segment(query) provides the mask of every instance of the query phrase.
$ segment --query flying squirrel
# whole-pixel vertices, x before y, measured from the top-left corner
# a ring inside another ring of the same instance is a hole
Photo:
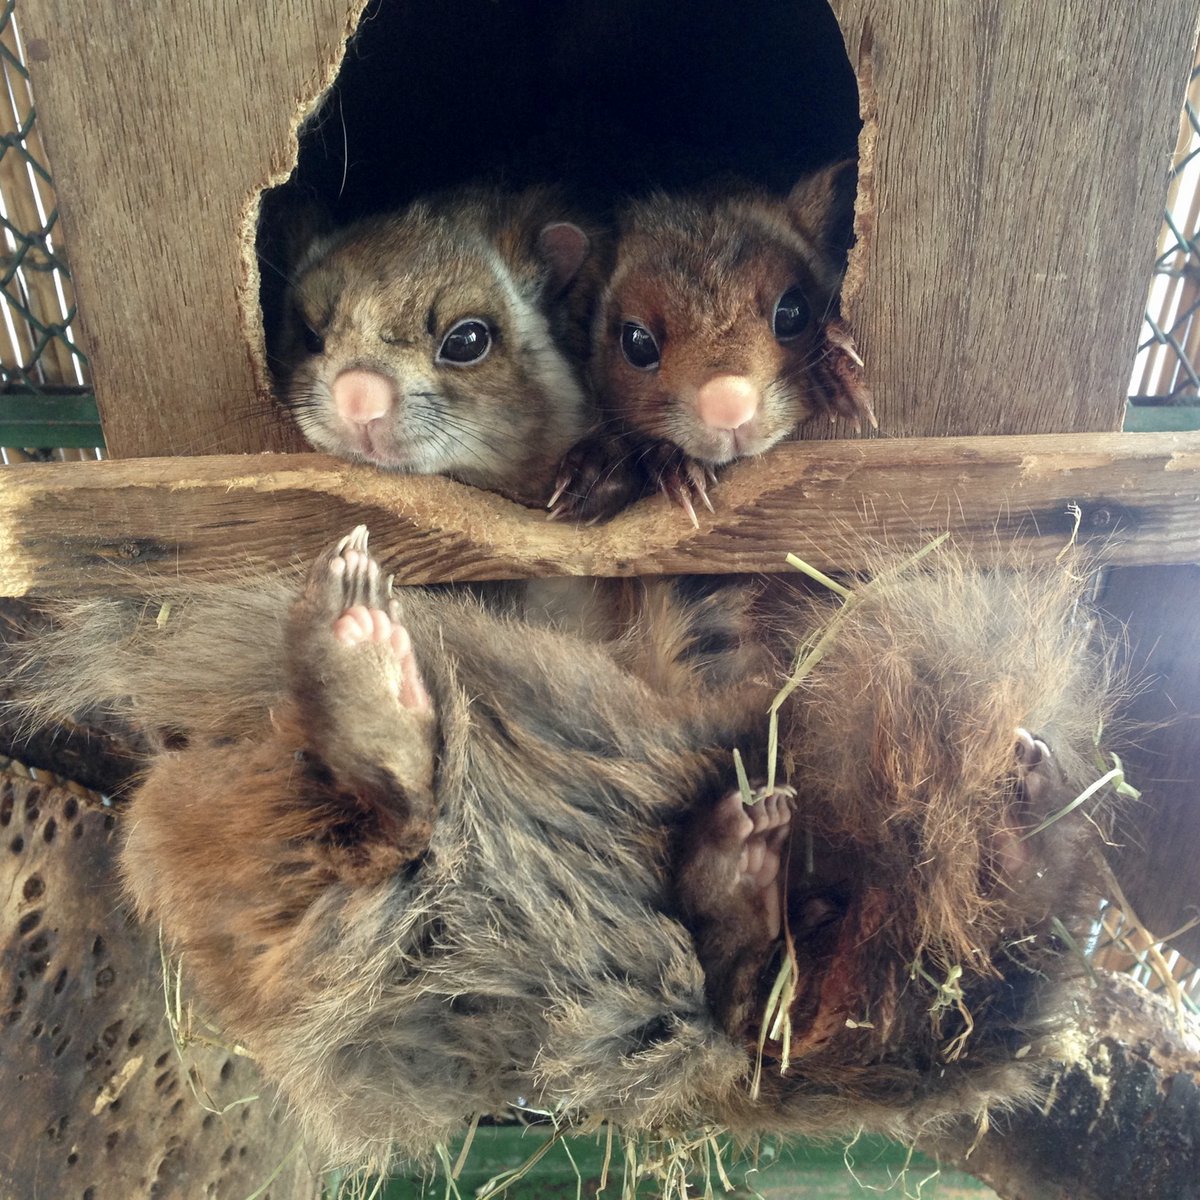
[[[630,1136],[706,1128],[820,1135],[867,1129],[909,1138],[932,1122],[1026,1099],[1075,964],[1062,931],[1086,929],[1092,810],[1064,811],[1097,774],[1095,740],[1113,689],[1078,606],[1082,575],[1067,565],[1024,571],[979,568],[949,551],[905,571],[884,555],[853,606],[776,587],[665,593],[619,641],[600,645],[491,611],[468,596],[393,586],[358,530],[325,552],[304,576],[264,573],[194,592],[160,625],[152,611],[103,600],[59,610],[54,630],[28,646],[25,676],[32,715],[94,706],[118,713],[151,735],[144,776],[126,802],[121,874],[138,914],[158,922],[206,1011],[278,1083],[320,1151],[339,1163],[424,1157],[473,1118],[521,1098],[566,1120],[609,1119]],[[779,709],[777,781],[769,790],[767,708],[788,673],[796,644],[829,631],[823,655]],[[791,980],[786,1022],[764,1027],[769,994],[785,968]],[[748,768],[752,803],[745,806],[731,754],[738,748]]]

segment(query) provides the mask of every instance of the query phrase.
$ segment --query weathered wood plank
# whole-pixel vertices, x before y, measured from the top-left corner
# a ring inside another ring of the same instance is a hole
[[[302,443],[271,406],[266,383],[253,369],[251,348],[261,361],[261,323],[244,326],[241,301],[256,310],[257,276],[252,243],[259,189],[285,178],[295,163],[294,125],[329,83],[365,0],[287,0],[267,6],[227,0],[133,6],[110,0],[89,8],[63,0],[23,0],[20,13],[41,128],[51,159],[89,359],[110,453],[114,456],[196,454],[299,448]]]
[[[914,545],[946,529],[987,556],[1012,537],[1022,538],[1030,560],[1055,555],[1073,530],[1069,501],[1084,507],[1080,538],[1099,543],[1115,563],[1200,562],[1200,432],[831,442],[790,445],[729,469],[714,492],[717,514],[701,514],[699,530],[659,497],[636,506],[605,527],[581,528],[546,522],[542,514],[440,478],[391,477],[321,456],[240,456],[11,467],[0,473],[0,595],[117,591],[203,577],[244,565],[304,559],[359,521],[371,526],[374,548],[408,584],[557,575],[621,575],[779,570],[789,550],[825,568],[853,568],[863,536]]]
[[[1166,177],[1194,46],[1198,9],[1193,0],[1099,7],[1088,0],[1019,4],[990,0],[898,4],[885,0],[832,0],[858,75],[863,116],[860,233],[843,300],[867,362],[881,428],[890,435],[1029,433],[1118,429],[1167,183]]]
[[[861,242],[848,277],[846,306],[867,358],[882,428],[889,436],[1117,429],[1197,21],[1197,0],[1156,0],[1099,8],[1088,0],[896,4],[880,0],[837,0],[834,6],[858,74],[865,118]],[[52,160],[109,449],[117,457],[298,448],[293,431],[271,408],[257,359],[262,351],[255,264],[249,242],[258,189],[287,175],[295,158],[294,123],[329,82],[364,0],[286,0],[270,7],[219,0],[131,6],[123,0],[21,0],[40,121]],[[403,129],[387,142],[388,154],[403,153]]]

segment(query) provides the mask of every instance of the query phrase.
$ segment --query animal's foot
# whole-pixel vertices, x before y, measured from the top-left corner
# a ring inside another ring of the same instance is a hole
[[[329,629],[337,645],[351,651],[374,646],[378,665],[392,695],[401,707],[417,711],[429,711],[432,705],[420,673],[409,633],[400,621],[401,607],[393,592],[393,577],[385,576],[367,548],[368,534],[365,526],[359,526],[318,559],[309,576],[307,597],[324,610]]]
[[[811,370],[831,417],[841,417],[848,420],[855,429],[859,429],[864,421],[873,429],[878,427],[873,408],[871,391],[866,384],[864,366],[849,330],[840,319],[834,318],[827,321],[821,330],[821,345]]]
[[[642,495],[645,489],[643,476],[636,465],[631,447],[618,435],[593,434],[580,441],[563,458],[547,508],[551,520],[564,519],[591,524],[608,520]]]
[[[1030,805],[1035,809],[1055,782],[1051,754],[1047,745],[1023,727],[1017,727],[1016,732],[1015,756],[1017,763],[1017,780]]]
[[[715,511],[706,489],[716,483],[716,475],[711,466],[693,458],[673,443],[663,441],[655,443],[644,451],[641,458],[642,468],[647,471],[655,486],[686,512],[693,525],[698,528],[697,507],[702,506],[710,512]]]
[[[769,940],[778,937],[782,927],[782,873],[783,851],[790,833],[794,793],[791,788],[778,788],[769,795],[761,790],[755,793],[754,804],[744,804],[740,792],[735,790],[723,797],[712,814],[708,837],[721,844],[724,851],[736,863],[733,886],[743,903],[748,902],[760,915],[763,933]]]

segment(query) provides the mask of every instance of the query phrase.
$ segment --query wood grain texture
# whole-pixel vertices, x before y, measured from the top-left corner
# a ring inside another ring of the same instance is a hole
[[[1200,432],[797,443],[728,470],[714,491],[717,514],[701,514],[699,530],[659,496],[635,506],[608,525],[584,529],[547,522],[541,513],[443,479],[388,476],[317,455],[241,456],[11,467],[0,473],[0,595],[122,591],[203,577],[245,565],[305,560],[360,521],[369,524],[374,551],[408,584],[557,575],[622,575],[783,570],[788,551],[826,569],[852,569],[863,537],[914,547],[947,529],[986,558],[1017,537],[1030,561],[1054,556],[1072,533],[1071,501],[1082,505],[1081,538],[1099,543],[1112,562],[1200,562]]]
[[[91,367],[110,453],[115,456],[189,454],[296,448],[302,443],[270,405],[266,384],[255,376],[250,349],[261,341],[261,329],[244,329],[239,296],[257,297],[257,269],[243,229],[255,217],[259,189],[286,176],[295,161],[294,125],[330,81],[364,0],[287,0],[269,5],[203,0],[167,5],[131,5],[112,0],[85,7],[66,0],[23,0],[20,13],[39,116],[54,172]]]
[[[1128,899],[1141,921],[1158,937],[1169,935],[1200,915],[1200,566],[1161,566],[1134,570],[1116,567],[1108,573],[1100,602],[1115,630],[1123,632],[1128,668],[1134,680],[1141,682],[1120,714],[1117,727],[1125,726],[1125,745],[1118,746],[1130,780],[1142,791],[1142,802],[1126,812],[1126,824],[1118,833],[1119,848],[1113,851],[1114,866]],[[1200,928],[1193,928],[1172,943],[1195,963],[1200,963]]]
[[[834,6],[859,75],[865,117],[861,244],[851,268],[846,306],[866,356],[882,428],[889,435],[1002,433],[1116,429],[1140,315],[1197,19],[1197,0],[1157,0],[1098,8],[1087,0],[1021,5],[992,0],[897,5],[881,0],[837,0]],[[272,408],[251,360],[262,349],[256,313],[256,267],[245,235],[258,190],[287,173],[294,154],[293,125],[331,78],[363,0],[289,0],[267,7],[224,0],[130,7],[121,0],[21,0],[39,116],[49,146],[109,448],[118,457],[298,449],[297,436]]]
[[[1098,6],[1088,0],[1048,0],[1043,4],[940,0],[901,5],[884,0],[832,0],[859,78],[864,121],[859,225],[862,241],[853,256],[843,301],[867,363],[881,428],[890,435],[1029,433],[1118,429],[1167,185],[1166,177],[1195,41],[1198,9],[1193,0],[1153,0],[1146,4]]]

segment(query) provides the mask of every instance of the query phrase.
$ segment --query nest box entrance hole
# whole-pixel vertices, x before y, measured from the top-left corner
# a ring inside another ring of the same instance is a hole
[[[264,331],[268,361],[279,322],[299,211],[318,205],[336,225],[400,207],[422,194],[472,181],[516,187],[551,181],[598,210],[652,189],[688,189],[730,178],[750,182],[783,194],[806,171],[857,153],[860,123],[857,85],[840,30],[826,0],[703,0],[684,6],[661,0],[370,0],[347,47],[336,79],[300,128],[295,169],[283,185],[262,192],[257,236],[260,288],[258,311],[246,315]]]

